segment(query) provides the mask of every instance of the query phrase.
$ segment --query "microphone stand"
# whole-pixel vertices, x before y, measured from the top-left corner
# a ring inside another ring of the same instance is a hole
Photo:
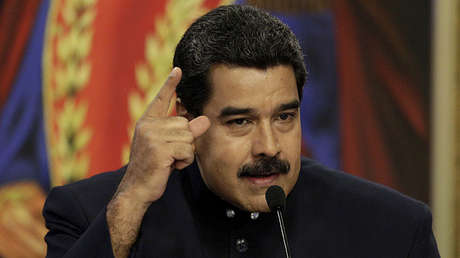
[[[288,245],[287,236],[284,224],[284,222],[281,209],[280,208],[276,208],[276,213],[280,227],[282,238],[286,255],[287,258],[291,258],[290,249]]]

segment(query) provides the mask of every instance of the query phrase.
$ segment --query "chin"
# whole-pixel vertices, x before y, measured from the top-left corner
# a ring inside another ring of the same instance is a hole
[[[258,212],[268,212],[266,213],[271,212],[268,206],[269,205],[266,205],[260,209],[256,210]]]
[[[253,198],[255,199],[248,202],[250,203],[244,203],[240,205],[237,205],[243,210],[245,210],[251,212],[270,212],[270,210],[266,202],[265,197],[264,195],[262,198]]]

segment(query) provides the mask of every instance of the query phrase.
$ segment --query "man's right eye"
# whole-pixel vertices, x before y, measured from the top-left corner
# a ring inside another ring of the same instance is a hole
[[[239,119],[235,119],[227,121],[227,124],[230,125],[235,125],[240,126],[248,124],[250,121],[248,119],[242,118],[237,118]]]

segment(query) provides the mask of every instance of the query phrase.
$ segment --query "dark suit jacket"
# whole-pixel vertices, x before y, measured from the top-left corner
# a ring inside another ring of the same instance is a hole
[[[298,182],[288,197],[284,216],[292,257],[372,257],[411,258],[439,257],[431,226],[431,213],[426,205],[385,187],[363,180],[342,172],[330,170],[306,158],[302,158],[302,165]],[[182,171],[173,171],[163,197],[150,206],[144,217],[138,238],[131,251],[131,257],[285,257],[279,227],[275,216],[269,213],[253,214],[239,210],[212,194],[203,183],[195,163]],[[123,168],[117,171],[105,173],[68,185],[54,188],[49,194],[43,212],[49,231],[45,238],[48,245],[48,257],[113,257],[105,213],[107,205],[115,191],[124,173]]]

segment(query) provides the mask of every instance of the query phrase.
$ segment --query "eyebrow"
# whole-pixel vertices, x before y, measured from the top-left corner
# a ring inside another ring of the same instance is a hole
[[[298,100],[294,100],[290,102],[285,104],[281,104],[277,109],[277,112],[280,112],[285,110],[294,109],[298,109],[300,105],[299,101]]]
[[[229,106],[224,108],[223,108],[221,112],[220,113],[219,118],[222,118],[230,116],[246,114],[256,113],[254,109],[250,108],[240,108]],[[288,103],[282,104],[276,109],[276,112],[279,112],[290,109],[298,109],[300,104],[298,100],[294,100]]]
[[[228,106],[230,107],[225,107],[221,112],[219,116],[221,118],[236,115],[246,114],[255,113],[254,109],[250,108],[239,108]]]

